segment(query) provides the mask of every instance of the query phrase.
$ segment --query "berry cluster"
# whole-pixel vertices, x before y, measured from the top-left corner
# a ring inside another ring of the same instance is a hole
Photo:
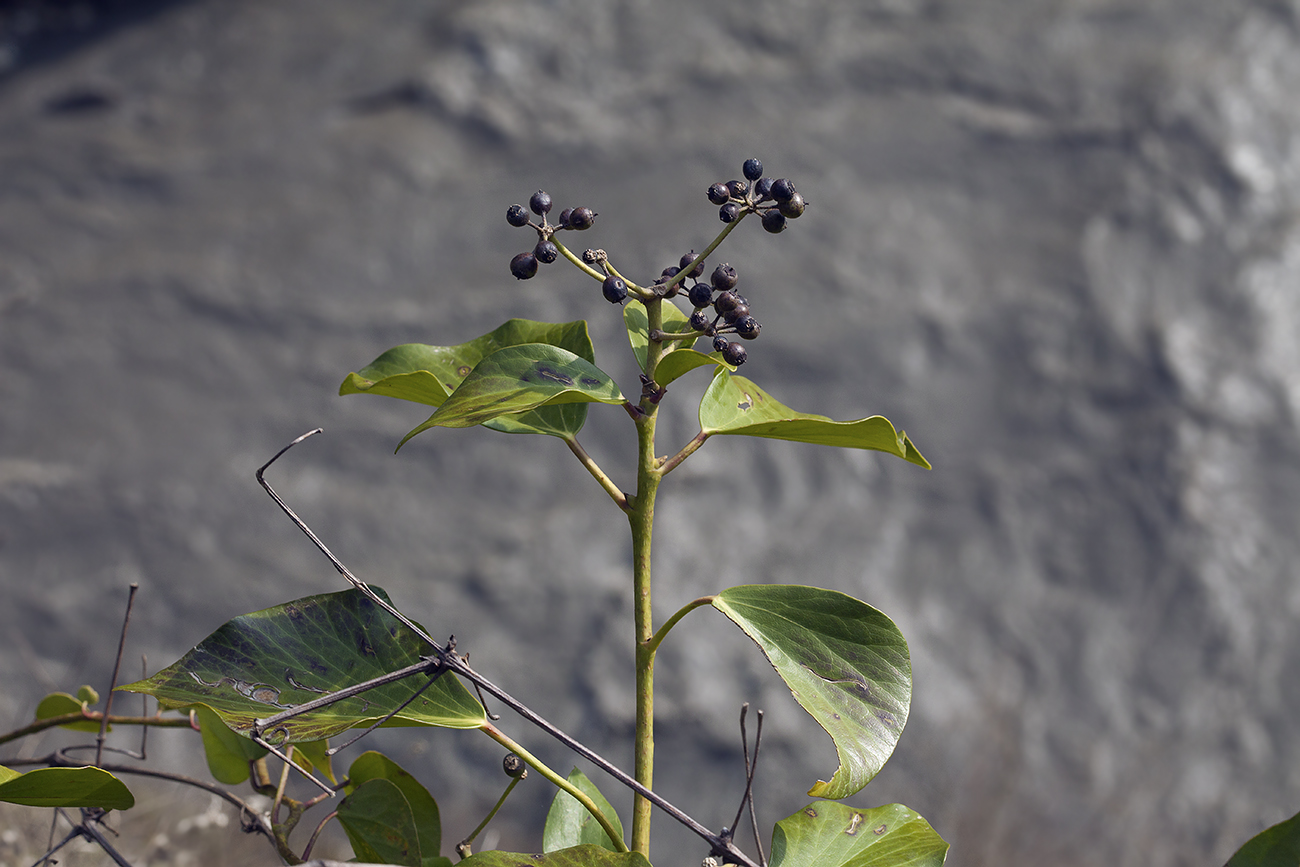
[[[763,165],[758,159],[750,158],[744,162],[742,170],[745,180],[734,180],[715,183],[708,188],[707,194],[710,201],[719,207],[719,216],[723,223],[734,223],[747,213],[759,213],[764,230],[774,234],[785,230],[787,219],[796,219],[804,213],[806,202],[788,178],[773,179],[763,176]]]
[[[739,366],[747,360],[747,351],[742,344],[728,340],[724,335],[733,334],[747,340],[755,339],[762,327],[751,314],[748,300],[737,291],[738,273],[732,265],[725,263],[716,266],[707,282],[696,282],[686,290],[687,297],[694,309],[688,322],[692,329],[713,338],[713,346],[731,366]],[[691,275],[703,274],[703,263],[699,262]],[[682,258],[683,268],[694,259],[693,253]]]
[[[530,197],[528,210],[519,204],[513,204],[507,209],[506,219],[511,226],[518,227],[530,226],[537,231],[539,239],[532,251],[517,254],[511,261],[510,268],[512,275],[521,280],[536,276],[539,264],[552,264],[559,256],[559,248],[550,240],[555,232],[563,229],[580,231],[592,227],[597,214],[588,207],[566,208],[561,211],[554,226],[549,223],[547,217],[553,206],[552,197],[547,193],[539,190]],[[529,209],[542,219],[540,224],[533,222],[529,215]]]

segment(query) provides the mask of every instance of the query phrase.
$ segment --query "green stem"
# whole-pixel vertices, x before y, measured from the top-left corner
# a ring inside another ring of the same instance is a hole
[[[478,826],[465,837],[456,847],[457,853],[462,859],[472,854],[472,845],[478,836],[496,815],[516,786],[523,778],[522,773],[519,777],[513,777],[498,800]]]
[[[648,646],[651,652],[655,652],[668,632],[686,615],[697,608],[712,604],[715,596],[705,596],[692,601],[684,606],[659,628],[649,641]]]
[[[685,446],[674,456],[664,461],[659,467],[661,475],[665,475],[674,469],[699,448],[707,439],[710,435],[701,431]]]
[[[698,262],[702,261],[717,248],[720,244],[729,234],[748,214],[754,212],[746,208],[741,210],[739,217],[733,222],[726,225],[710,244],[689,264],[664,285],[665,289],[681,283]]]
[[[658,404],[645,397],[640,406],[643,414],[636,422],[638,434],[638,488],[629,516],[633,547],[636,718],[635,727],[635,779],[648,789],[653,789],[654,715],[653,689],[655,646],[651,644],[654,633],[651,588],[651,553],[655,499],[662,473],[656,468],[655,447],[655,432]],[[650,828],[653,804],[639,794],[634,799],[632,833],[632,849],[649,858]],[[647,347],[645,374],[652,382],[664,349],[663,342],[651,340]],[[657,298],[646,302],[648,331],[662,330],[662,299]]]
[[[0,735],[0,745],[50,728],[71,723],[90,721],[97,722],[102,719],[102,713],[95,711],[75,711],[38,720],[23,727]],[[112,725],[135,725],[165,727],[192,727],[188,717],[167,717],[149,716],[143,717],[110,715],[108,722]]]
[[[487,721],[480,728],[484,733],[517,755],[549,781],[575,798],[596,820],[620,852],[628,852],[628,847],[611,822],[587,794],[539,760],[524,748]]]
[[[629,510],[628,497],[609,477],[589,455],[575,438],[565,438],[565,442],[576,457],[609,495],[616,505],[625,512]]]

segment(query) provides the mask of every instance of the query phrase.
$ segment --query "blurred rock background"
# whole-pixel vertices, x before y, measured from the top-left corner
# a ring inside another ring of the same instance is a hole
[[[1300,298],[1293,283],[1300,257],[1300,4],[1287,0],[1206,3],[1195,0],[607,0],[322,0],[61,3],[30,0],[0,11],[0,667],[5,727],[24,723],[43,692],[107,680],[128,582],[142,584],[128,651],[165,666],[231,616],[343,584],[255,484],[253,470],[301,431],[326,428],[271,472],[281,492],[350,566],[439,633],[455,633],[478,667],[610,758],[630,766],[631,664],[626,524],[555,439],[438,430],[391,451],[424,414],[414,404],[334,394],[342,377],[397,342],[460,343],[511,317],[590,320],[603,367],[635,387],[617,317],[593,284],[561,264],[518,284],[506,263],[531,243],[502,216],[537,188],[601,215],[582,243],[607,248],[625,272],[643,280],[710,239],[720,224],[703,191],[759,155],[772,175],[793,177],[812,206],[779,238],[746,223],[723,248],[765,328],[744,371],[792,407],[847,419],[880,412],[905,429],[936,468],[930,473],[888,457],[780,443],[714,440],[670,478],[661,501],[657,601],[663,617],[691,598],[742,582],[809,582],[855,594],[892,615],[912,643],[916,692],[909,726],[890,765],[852,804],[908,803],[953,844],[949,864],[1173,865],[1222,863],[1248,836],[1300,809],[1298,520],[1300,516]],[[764,826],[806,804],[805,789],[835,768],[832,746],[738,631],[707,610],[686,619],[659,660],[659,789],[706,824],[728,823],[742,788],[736,714],[745,699],[768,710],[758,802]],[[404,731],[373,742],[420,772],[442,804],[448,841],[467,831],[499,792],[498,749],[469,733]],[[620,411],[594,409],[582,441],[623,485],[632,485],[630,430]],[[498,822],[502,845],[531,850],[551,793],[539,781]],[[663,450],[691,437],[702,373],[671,391]],[[660,818],[655,862],[695,863],[705,852]],[[189,740],[154,743],[159,764],[184,768]],[[520,723],[508,724],[563,769],[572,760]]]

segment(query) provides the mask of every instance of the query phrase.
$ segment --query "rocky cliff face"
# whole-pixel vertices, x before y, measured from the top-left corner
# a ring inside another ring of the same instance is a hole
[[[855,594],[895,617],[912,644],[916,683],[911,723],[889,767],[854,803],[907,802],[953,842],[952,865],[1221,863],[1245,837],[1300,808],[1297,527],[1300,516],[1300,295],[1298,291],[1300,13],[1292,2],[845,0],[694,2],[228,2],[164,5],[39,63],[13,62],[0,80],[0,557],[5,719],[22,721],[43,690],[105,677],[127,582],[142,583],[132,643],[164,665],[232,615],[341,585],[255,484],[252,471],[292,437],[319,424],[327,431],[275,467],[282,492],[347,563],[439,633],[454,632],[477,666],[611,758],[626,763],[631,706],[626,526],[556,440],[451,431],[428,433],[391,455],[419,408],[374,398],[333,396],[342,377],[396,342],[459,343],[511,317],[591,320],[602,364],[628,386],[636,381],[612,310],[589,282],[557,264],[526,284],[510,279],[506,262],[524,243],[501,216],[537,188],[601,213],[590,238],[640,280],[708,241],[717,225],[703,190],[754,154],[806,193],[809,214],[776,239],[746,224],[726,249],[765,328],[744,371],[793,407],[846,419],[881,412],[906,429],[936,468],[785,443],[713,441],[666,483],[658,558],[662,612],[735,582],[809,582]],[[835,767],[832,747],[734,628],[701,612],[682,625],[660,661],[660,789],[707,823],[728,822],[742,786],[734,717],[744,699],[769,710],[759,806],[766,824],[804,804],[803,790]],[[495,749],[469,734],[386,737],[382,746],[424,770],[451,823],[469,819],[443,791],[494,792]],[[582,441],[627,486],[632,448],[621,412],[594,410]],[[664,429],[667,444],[695,433],[689,379]],[[504,842],[524,847],[548,795],[538,786]],[[703,855],[661,820],[660,859]]]

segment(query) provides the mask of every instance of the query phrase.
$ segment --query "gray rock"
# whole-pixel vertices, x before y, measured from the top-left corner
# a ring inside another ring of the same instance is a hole
[[[692,598],[740,582],[809,582],[855,594],[892,615],[912,643],[916,684],[910,725],[886,771],[852,803],[907,802],[954,844],[949,863],[1169,864],[1223,862],[1245,838],[1296,810],[1300,691],[1286,685],[1299,662],[1296,520],[1300,519],[1300,303],[1291,283],[1300,263],[1297,8],[1291,2],[828,0],[694,4],[679,0],[257,3],[182,3],[0,81],[0,559],[5,719],[19,725],[44,691],[106,680],[127,582],[142,583],[130,647],[166,665],[231,616],[342,585],[255,484],[252,471],[291,438],[319,424],[327,433],[290,452],[270,477],[344,561],[438,633],[455,633],[478,667],[608,757],[630,766],[631,663],[626,524],[556,440],[470,431],[427,432],[392,457],[401,434],[425,417],[415,405],[335,394],[340,379],[397,342],[460,343],[514,316],[558,321],[589,316],[603,365],[629,390],[636,382],[615,312],[578,273],[557,264],[526,284],[508,277],[508,258],[530,244],[501,217],[538,187],[601,214],[589,237],[639,280],[708,242],[719,224],[703,193],[753,155],[800,184],[809,212],[777,239],[745,224],[724,249],[765,327],[744,371],[792,407],[848,419],[881,412],[905,429],[936,467],[930,474],[887,457],[779,443],[714,440],[666,481],[657,550],[661,617]],[[728,823],[742,787],[735,718],[742,700],[768,710],[758,806],[765,825],[805,804],[804,790],[834,769],[833,748],[738,631],[707,611],[686,618],[659,660],[659,790],[709,825]],[[497,747],[470,734],[401,732],[376,742],[425,775],[454,837],[497,795]],[[595,409],[582,441],[622,484],[631,485],[629,428],[620,411]],[[503,825],[503,845],[532,849],[549,794],[534,785]],[[695,434],[692,382],[670,392],[664,452]],[[659,819],[658,860],[703,857],[694,841]],[[538,737],[538,750],[563,770],[573,760]]]

